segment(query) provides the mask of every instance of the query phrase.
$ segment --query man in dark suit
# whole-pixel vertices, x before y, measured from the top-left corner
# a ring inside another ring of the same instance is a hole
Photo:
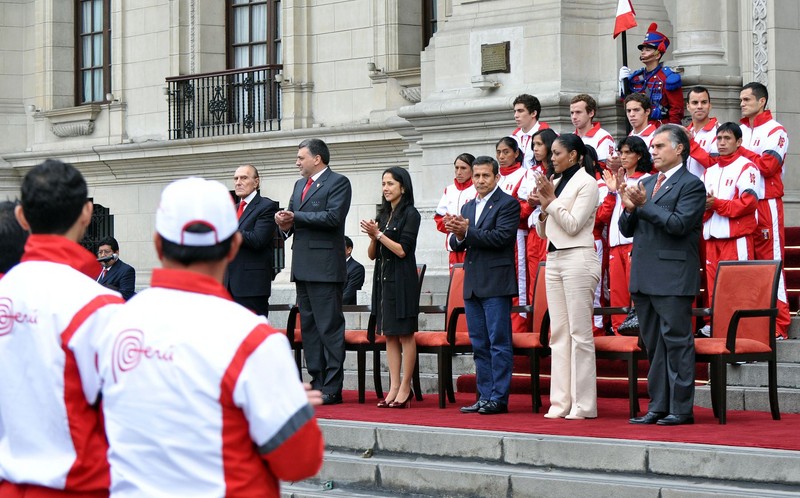
[[[357,305],[357,291],[361,289],[365,280],[365,267],[352,257],[353,243],[349,237],[345,236],[345,251],[347,279],[343,293],[343,305]]]
[[[351,202],[351,185],[347,178],[332,171],[328,166],[330,156],[327,145],[320,139],[307,139],[299,144],[296,163],[302,178],[296,182],[287,210],[278,211],[274,219],[286,238],[294,234],[291,278],[296,285],[307,371],[312,378],[312,387],[322,391],[323,404],[337,404],[342,402],[343,368],[345,353],[344,336],[345,322],[342,310],[343,288],[346,280],[344,226]]]
[[[118,291],[126,301],[135,295],[135,269],[119,259],[119,245],[117,241],[114,237],[106,237],[99,243],[97,255],[103,267],[100,274],[97,279],[97,282],[108,288]]]
[[[231,294],[234,300],[259,315],[268,316],[268,303],[271,292],[271,282],[274,276],[273,261],[273,240],[275,233],[275,214],[278,210],[278,204],[270,199],[259,195],[260,178],[257,169],[251,165],[244,165],[236,169],[234,176],[234,191],[239,200],[237,208],[238,220],[238,230],[242,235],[242,245],[234,260],[229,264],[224,280],[224,284]]]
[[[473,162],[473,182],[478,196],[464,205],[459,216],[445,215],[445,228],[453,234],[449,237],[450,247],[455,251],[466,251],[464,266],[465,272],[463,290],[466,318],[476,366],[476,381],[479,399],[474,405],[460,408],[463,413],[498,414],[507,412],[513,361],[510,312],[512,297],[518,294],[515,265],[515,242],[521,207],[516,200],[497,187],[500,178],[498,163],[490,156],[480,156]]]
[[[695,372],[695,354],[691,317],[692,303],[699,290],[699,246],[706,195],[704,184],[685,167],[691,149],[686,131],[679,125],[664,125],[656,131],[651,144],[653,163],[659,174],[647,178],[636,187],[626,187],[624,180],[619,183],[624,209],[619,221],[619,228],[623,235],[633,238],[630,291],[639,318],[640,330],[649,358],[648,387],[650,399],[647,415],[630,419],[633,424],[677,425],[694,423],[693,410]]]

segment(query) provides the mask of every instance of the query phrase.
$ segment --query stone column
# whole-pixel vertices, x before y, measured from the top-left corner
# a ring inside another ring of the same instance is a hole
[[[725,28],[724,24],[728,0],[707,0],[703,2],[682,2],[676,13],[674,49],[673,55],[675,63],[693,71],[707,71],[710,67],[727,65],[724,35]]]

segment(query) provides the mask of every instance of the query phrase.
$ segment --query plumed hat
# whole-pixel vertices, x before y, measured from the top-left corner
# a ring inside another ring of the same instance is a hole
[[[669,47],[670,41],[664,34],[657,31],[658,27],[656,23],[652,23],[649,27],[644,40],[642,44],[638,45],[638,49],[640,50],[645,46],[650,46],[656,49],[663,55]]]

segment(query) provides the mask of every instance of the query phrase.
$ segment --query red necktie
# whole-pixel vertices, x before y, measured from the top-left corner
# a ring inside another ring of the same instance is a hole
[[[660,173],[657,180],[652,193],[651,198],[654,197],[660,188],[663,182],[666,178],[665,174],[661,173]]]
[[[237,212],[237,219],[240,218],[246,206],[246,202],[243,200],[242,200],[239,205]]]
[[[303,201],[306,195],[306,194],[313,183],[313,178],[309,177],[306,184],[301,196],[301,202]]]
[[[103,267],[100,275],[97,280],[98,282],[102,282],[104,279],[108,271],[108,269],[107,267]]]

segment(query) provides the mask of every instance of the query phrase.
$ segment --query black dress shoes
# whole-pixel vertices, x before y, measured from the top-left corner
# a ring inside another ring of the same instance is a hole
[[[687,414],[681,415],[671,414],[657,421],[657,425],[672,426],[677,425],[694,424],[694,419],[692,414]]]
[[[499,402],[493,401],[487,401],[478,411],[479,414],[486,415],[500,414],[504,413],[508,413],[507,405]]]
[[[342,395],[339,393],[334,393],[330,394],[322,394],[322,405],[331,405],[340,404],[343,402]]]
[[[461,407],[460,410],[463,413],[478,413],[480,409],[484,407],[488,402],[487,400],[479,400],[474,404],[469,406]]]
[[[628,423],[633,424],[650,425],[655,424],[666,417],[667,417],[667,413],[655,412],[647,412],[644,416],[640,417],[630,418]]]

